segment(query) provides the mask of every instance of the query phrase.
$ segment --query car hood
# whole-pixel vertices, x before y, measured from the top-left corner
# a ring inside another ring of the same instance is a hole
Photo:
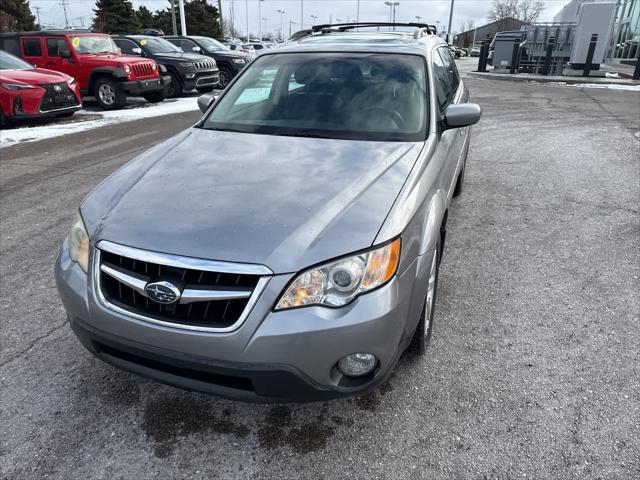
[[[237,52],[225,50],[220,50],[213,52],[208,52],[210,53],[217,56],[226,57],[230,59],[235,58],[247,58],[248,56],[249,55],[241,52]]]
[[[169,52],[165,53],[160,53],[155,55],[155,59],[161,59],[184,60],[194,62],[210,61],[209,57],[204,56],[199,54],[180,52]]]
[[[207,259],[265,265],[276,273],[294,272],[317,263],[371,246],[419,153],[423,143],[372,142],[260,135],[214,131],[193,128],[154,148],[123,167],[94,190],[83,202],[81,209],[92,242],[106,240],[146,250]]]
[[[79,57],[81,57],[83,63],[88,65],[103,66],[114,66],[118,65],[144,63],[153,62],[153,60],[135,56],[130,56],[118,54],[112,54],[80,54]]]
[[[57,83],[65,81],[70,77],[62,73],[44,69],[34,68],[36,69],[22,70],[0,70],[0,79],[3,81],[10,81],[31,84],[42,84]]]

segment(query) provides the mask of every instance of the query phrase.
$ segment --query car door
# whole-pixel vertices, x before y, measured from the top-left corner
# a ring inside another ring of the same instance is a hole
[[[72,51],[67,43],[66,38],[61,36],[62,37],[45,37],[45,49],[46,53],[45,68],[49,68],[61,72],[65,73],[73,77],[77,78],[77,69],[73,57],[63,58],[64,52],[69,52],[70,57],[72,55]]]
[[[449,50],[445,48],[438,48],[439,52],[449,76],[449,82],[450,86],[449,95],[449,103],[459,103],[467,100],[460,100],[463,92],[459,92],[461,82],[454,58]],[[460,128],[455,130],[458,134],[453,141],[450,153],[452,160],[457,164],[463,150],[465,137],[468,131],[468,127]]]
[[[453,190],[452,186],[454,182],[457,167],[456,148],[458,141],[459,134],[457,129],[441,130],[439,135],[438,150],[437,155],[444,161],[441,170],[441,177],[439,183],[446,191],[450,195]],[[454,87],[451,82],[451,77],[447,65],[440,52],[448,47],[440,47],[433,50],[432,63],[436,94],[436,101],[440,118],[442,118],[447,107],[451,104],[455,94]]]

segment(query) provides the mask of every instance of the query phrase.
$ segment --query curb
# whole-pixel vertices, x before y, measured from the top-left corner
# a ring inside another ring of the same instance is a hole
[[[534,76],[529,76],[526,74],[506,74],[473,72],[464,72],[468,75],[474,78],[482,78],[502,81],[525,82],[550,83],[557,83],[562,82],[566,84],[586,84],[609,85],[640,86],[640,81],[621,79],[607,79],[607,81],[603,81],[602,77],[591,78],[577,77],[556,77]]]

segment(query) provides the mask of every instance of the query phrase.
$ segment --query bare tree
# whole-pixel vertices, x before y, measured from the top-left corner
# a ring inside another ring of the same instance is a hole
[[[519,20],[527,24],[534,23],[539,17],[544,10],[544,3],[540,0],[493,0],[493,6],[489,13],[489,20],[497,22],[499,30],[505,30],[509,28],[509,20],[514,19]]]

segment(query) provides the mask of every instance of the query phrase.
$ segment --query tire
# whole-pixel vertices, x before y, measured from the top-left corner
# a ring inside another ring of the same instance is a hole
[[[201,93],[209,93],[213,91],[215,87],[213,86],[207,86],[203,87],[197,87],[196,90]]]
[[[9,120],[5,116],[1,110],[0,111],[0,129],[3,129],[9,126]]]
[[[171,79],[170,83],[166,89],[166,96],[171,98],[180,97],[183,93],[183,88],[181,84],[180,80],[177,75],[172,72],[169,72]]]
[[[164,89],[157,92],[155,92],[144,95],[144,97],[147,102],[154,103],[162,102],[167,96],[165,89]]]
[[[118,88],[118,82],[111,78],[106,77],[102,77],[95,82],[94,89],[94,96],[99,106],[105,110],[114,110],[122,108],[126,105],[126,92],[125,92]]]
[[[439,269],[441,254],[441,241],[439,238],[429,270],[427,293],[419,322],[410,344],[410,350],[414,353],[421,356],[425,354],[431,338],[433,327],[433,322],[437,292]]]
[[[219,66],[219,81],[218,86],[223,89],[227,87],[233,78],[234,76],[230,68],[226,66]]]

